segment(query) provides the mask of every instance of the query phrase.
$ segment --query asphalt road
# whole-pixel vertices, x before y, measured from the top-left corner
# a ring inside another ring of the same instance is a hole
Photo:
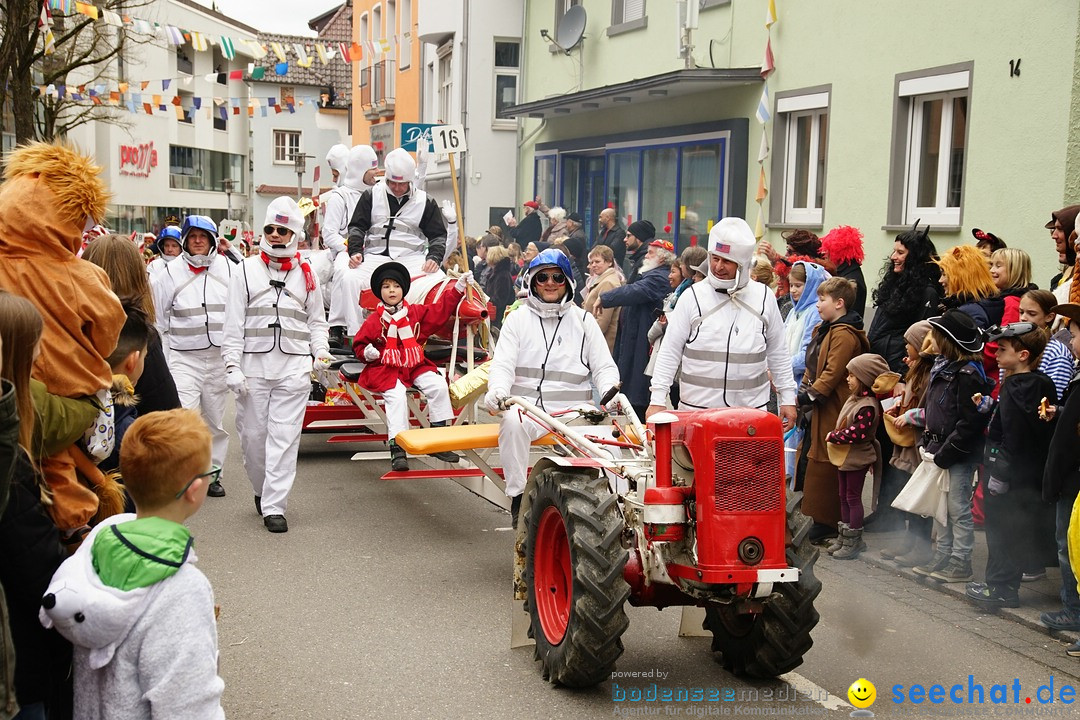
[[[751,684],[725,673],[710,653],[708,638],[678,638],[679,611],[628,607],[630,622],[617,672],[630,673],[589,690],[569,690],[544,683],[530,648],[510,650],[510,589],[512,540],[508,515],[447,480],[385,482],[378,479],[389,462],[349,461],[357,446],[328,446],[316,435],[302,439],[298,478],[288,505],[289,533],[268,534],[255,511],[236,441],[230,449],[224,480],[228,496],[208,501],[191,522],[200,566],[212,583],[221,612],[219,622],[220,666],[226,685],[224,704],[229,718],[565,718],[668,715],[686,717],[745,715],[848,717],[848,685],[863,676],[877,686],[876,716],[1021,717],[1074,716],[1075,708],[1060,703],[1062,686],[1080,687],[1080,661],[1065,657],[1063,644],[1014,622],[980,614],[971,606],[859,561],[819,560],[817,572],[823,583],[814,647],[794,674],[774,682]],[[925,685],[963,683],[964,704],[895,704],[893,686]],[[684,688],[720,697],[719,703],[648,701],[653,686],[658,690]],[[1019,705],[990,706],[992,684],[1006,684],[1012,701],[1014,680],[1020,680]],[[986,704],[976,707],[966,704],[968,675],[984,687]],[[1052,679],[1057,703],[1040,705],[1035,692]]]

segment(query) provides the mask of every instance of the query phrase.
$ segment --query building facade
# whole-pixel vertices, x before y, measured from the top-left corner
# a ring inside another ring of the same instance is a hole
[[[537,196],[583,214],[593,235],[599,209],[613,207],[623,223],[648,218],[681,248],[700,240],[720,217],[737,214],[755,226],[760,195],[764,237],[783,248],[782,231],[800,226],[820,233],[844,223],[864,231],[869,284],[898,232],[917,220],[930,224],[939,249],[970,241],[973,226],[989,231],[1030,252],[1043,285],[1057,261],[1043,226],[1052,210],[1080,199],[1080,16],[1075,2],[1020,6],[1000,0],[943,4],[925,0],[860,7],[836,0],[809,3],[775,0],[777,20],[766,29],[767,1],[700,0],[687,29],[685,3],[654,0],[531,0],[525,8],[520,104],[503,111],[521,122],[517,201]],[[580,40],[562,23],[579,18],[583,8],[586,18]],[[1046,28],[1056,28],[1060,37],[1048,42]],[[776,70],[768,75],[767,44]]]

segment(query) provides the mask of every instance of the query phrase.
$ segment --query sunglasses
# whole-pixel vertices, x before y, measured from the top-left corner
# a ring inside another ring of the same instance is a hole
[[[265,236],[277,235],[284,236],[291,231],[287,228],[273,225],[268,225],[263,228],[263,232]]]
[[[209,471],[194,476],[174,497],[174,499],[180,499],[187,491],[195,481],[201,478],[211,478],[211,484],[219,481],[223,469],[221,466],[213,465]]]
[[[564,274],[560,273],[538,273],[536,276],[536,283],[546,283],[551,282],[557,284],[564,284],[566,279]]]

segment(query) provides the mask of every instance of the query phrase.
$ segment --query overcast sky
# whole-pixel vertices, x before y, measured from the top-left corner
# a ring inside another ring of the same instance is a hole
[[[215,4],[219,12],[242,22],[261,31],[314,37],[314,33],[306,26],[309,20],[341,4],[342,0],[196,0],[196,2],[209,7]]]

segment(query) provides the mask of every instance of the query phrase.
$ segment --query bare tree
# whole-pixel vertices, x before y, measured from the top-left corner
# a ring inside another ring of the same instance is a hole
[[[72,84],[89,87],[117,80],[117,60],[133,45],[148,42],[151,38],[134,34],[80,14],[53,16],[54,53],[45,55],[39,24],[43,0],[0,0],[3,36],[0,40],[0,76],[5,82],[0,82],[0,112],[10,105],[14,121],[16,142],[62,137],[73,128],[86,122],[99,121],[127,125],[123,113],[108,104],[108,93],[95,105],[84,92],[82,101],[72,100]],[[130,14],[133,9],[153,4],[154,0],[106,0],[97,5],[123,16]],[[59,93],[41,95],[38,86],[66,86],[63,98]]]

